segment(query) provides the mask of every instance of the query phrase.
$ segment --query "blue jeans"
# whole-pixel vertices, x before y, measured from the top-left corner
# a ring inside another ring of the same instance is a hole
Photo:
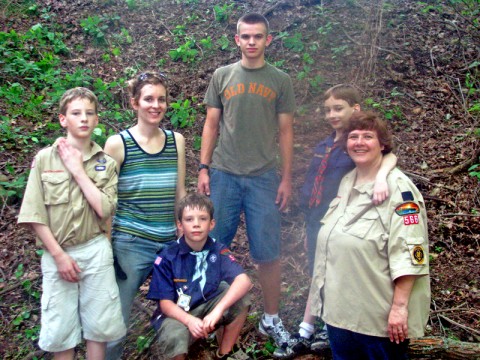
[[[230,174],[216,169],[211,169],[210,174],[211,199],[215,208],[214,218],[217,224],[211,233],[212,237],[227,246],[231,244],[238,228],[241,212],[245,213],[246,226],[251,256],[255,262],[270,262],[276,260],[280,255],[280,238],[281,215],[275,202],[279,184],[279,180],[275,170],[271,170],[258,176],[242,176]]]
[[[175,240],[164,242],[157,242],[126,233],[113,231],[112,235],[113,245],[113,253],[116,258],[119,265],[127,277],[126,279],[116,278],[119,290],[123,318],[128,329],[129,320],[132,305],[139,288],[151,273],[156,256],[160,251],[174,243]],[[106,359],[120,359],[123,351],[123,343],[125,338],[121,339],[107,344]]]
[[[408,340],[398,344],[391,342],[389,338],[366,335],[351,331],[334,327],[327,324],[327,328],[333,357],[334,360],[404,360],[408,359],[407,351],[408,349]]]

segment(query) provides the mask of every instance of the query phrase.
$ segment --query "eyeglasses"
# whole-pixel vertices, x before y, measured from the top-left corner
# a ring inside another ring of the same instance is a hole
[[[157,73],[141,73],[138,77],[138,81],[142,82],[148,79],[148,78],[152,78],[157,77],[162,80],[166,82],[168,80],[167,76],[163,73],[159,73],[161,72]]]

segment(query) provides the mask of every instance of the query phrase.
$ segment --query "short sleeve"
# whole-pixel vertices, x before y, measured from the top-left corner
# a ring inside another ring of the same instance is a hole
[[[233,283],[234,279],[240,274],[244,273],[244,270],[240,264],[239,264],[234,256],[229,249],[222,245],[220,252],[221,266],[221,276],[222,280],[230,284]]]
[[[32,162],[29,176],[20,211],[18,218],[18,223],[40,223],[48,226],[48,215],[43,194],[44,194],[41,175],[42,171],[41,155],[37,154]]]
[[[176,301],[176,296],[174,284],[173,279],[174,279],[172,263],[164,257],[162,253],[157,256],[154,262],[152,278],[147,296],[148,299],[155,300],[167,300]]]

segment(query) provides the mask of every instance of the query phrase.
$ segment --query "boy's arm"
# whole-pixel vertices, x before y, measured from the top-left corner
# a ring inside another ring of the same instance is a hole
[[[188,313],[171,300],[160,300],[160,306],[162,313],[166,316],[174,319],[182,323],[187,327],[194,338],[202,338],[208,336],[208,332],[205,331],[202,320]]]
[[[59,273],[62,279],[71,282],[78,282],[78,276],[77,274],[81,272],[81,270],[77,263],[63,250],[54,237],[52,232],[50,228],[46,225],[38,223],[30,223],[35,232],[42,242],[46,249],[54,259]]]
[[[204,317],[203,322],[205,330],[209,333],[215,330],[215,326],[221,318],[223,313],[234,304],[248,293],[252,286],[250,278],[244,273],[237,275],[231,285],[229,289],[225,295],[215,307],[208,315]]]
[[[277,191],[276,204],[279,204],[279,210],[282,211],[286,209],[292,194],[292,184],[291,175],[293,155],[293,125],[294,113],[278,113],[279,133],[279,146],[282,163],[281,182]]]
[[[218,135],[220,121],[222,113],[222,109],[209,106],[207,106],[207,113],[205,122],[202,133],[200,163],[210,165],[213,153],[216,143]],[[210,181],[208,169],[203,169],[199,171],[198,176],[197,192],[210,196]]]
[[[391,152],[383,156],[381,166],[377,174],[374,186],[373,198],[372,201],[375,205],[379,205],[388,198],[389,194],[388,184],[386,179],[391,170],[394,169],[397,163],[397,159],[396,155]]]
[[[80,188],[84,196],[99,218],[105,219],[111,216],[112,214],[104,208],[102,200],[103,196],[102,192],[89,177],[84,169],[82,153],[67,142],[66,139],[60,139],[58,143],[58,152],[65,166],[75,180],[77,184]]]

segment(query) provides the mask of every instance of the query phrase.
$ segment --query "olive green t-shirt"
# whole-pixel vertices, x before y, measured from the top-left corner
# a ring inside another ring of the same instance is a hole
[[[276,166],[278,121],[277,115],[283,113],[293,113],[295,109],[295,101],[292,83],[290,77],[282,71],[267,63],[262,68],[254,69],[245,68],[238,62],[233,64],[217,69],[212,78],[206,93],[204,104],[222,110],[218,142],[213,154],[211,167],[237,175],[260,175]]]

